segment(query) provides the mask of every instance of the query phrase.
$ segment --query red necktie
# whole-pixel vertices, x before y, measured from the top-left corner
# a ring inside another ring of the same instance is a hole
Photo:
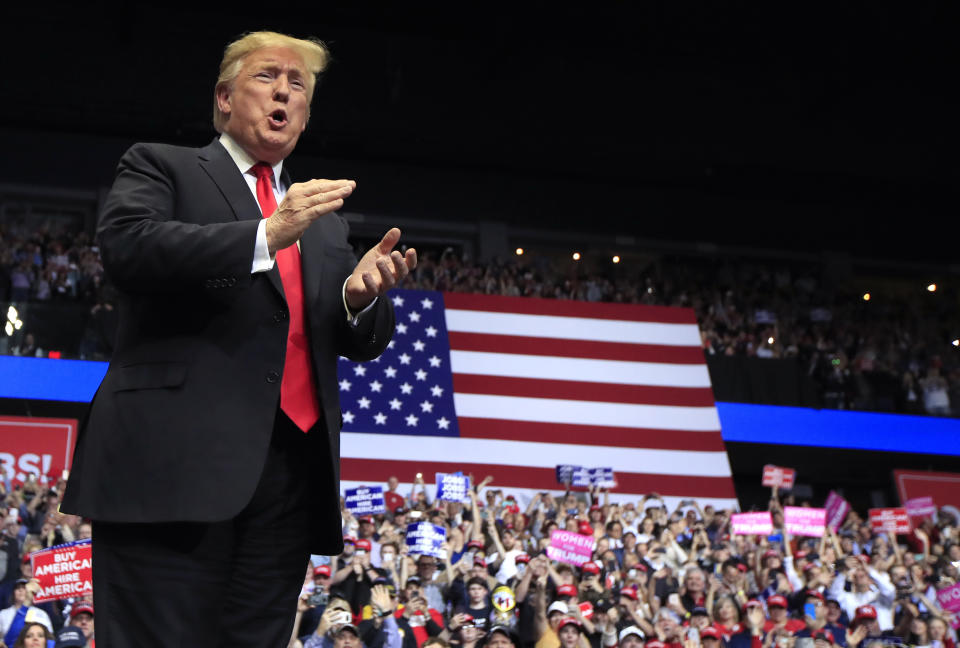
[[[302,281],[301,256],[297,243],[276,252],[276,259],[289,311],[289,325],[286,349],[286,355],[281,384],[281,409],[302,431],[307,432],[320,419],[320,410],[317,398],[317,384],[310,358],[309,338],[306,326]],[[277,208],[271,181],[274,172],[269,164],[260,161],[250,170],[257,176],[256,195],[264,218],[271,216]]]

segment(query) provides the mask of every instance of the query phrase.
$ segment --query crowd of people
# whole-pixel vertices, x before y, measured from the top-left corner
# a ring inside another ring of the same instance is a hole
[[[314,556],[306,569],[289,648],[814,648],[877,648],[898,645],[956,648],[956,617],[938,603],[937,591],[958,584],[960,510],[945,505],[936,515],[918,521],[907,535],[878,532],[860,515],[851,511],[841,525],[819,537],[794,537],[783,530],[783,504],[807,505],[774,492],[769,503],[775,532],[767,536],[732,535],[731,512],[685,500],[672,512],[657,494],[615,504],[607,491],[539,493],[525,502],[484,480],[469,491],[468,503],[433,501],[419,478],[407,494],[393,476],[385,484],[386,513],[355,516],[343,505],[344,552],[338,556]],[[10,605],[0,612],[0,646],[52,646],[56,632],[68,638],[55,646],[95,646],[94,610],[90,596],[33,605],[32,598],[38,587],[29,558],[34,551],[92,535],[90,522],[58,512],[65,482],[44,486],[31,478],[23,485],[0,484],[6,514],[0,539],[0,595]],[[547,557],[552,531],[564,530],[593,539],[593,553],[579,566]],[[417,553],[407,545],[408,526],[422,521],[443,528],[445,536],[439,550]],[[42,637],[43,643],[29,643],[30,634]]]
[[[959,335],[953,328],[958,320],[956,296],[942,286],[937,294],[927,292],[918,277],[912,291],[876,291],[866,301],[860,282],[833,280],[825,264],[737,261],[733,259],[662,255],[640,265],[579,262],[529,254],[487,262],[471,261],[450,250],[421,250],[420,263],[405,287],[458,292],[691,307],[696,311],[706,356],[794,358],[819,387],[822,407],[960,417],[960,363],[951,341]],[[65,356],[101,360],[109,359],[116,321],[111,288],[105,281],[98,251],[88,235],[49,226],[33,228],[0,224],[0,303],[75,302],[84,312],[85,329],[77,349],[65,351]],[[49,344],[28,327],[19,336],[0,340],[0,353],[41,356]]]

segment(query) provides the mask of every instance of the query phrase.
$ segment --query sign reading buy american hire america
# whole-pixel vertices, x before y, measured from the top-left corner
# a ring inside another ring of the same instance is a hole
[[[35,552],[31,556],[34,577],[39,580],[40,588],[33,600],[37,603],[91,594],[93,590],[92,581],[92,559],[90,538],[71,543],[57,546]]]

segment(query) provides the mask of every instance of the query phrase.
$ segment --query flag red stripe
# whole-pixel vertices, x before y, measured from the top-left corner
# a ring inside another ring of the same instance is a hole
[[[559,399],[582,401],[691,407],[714,407],[714,401],[711,388],[692,388],[586,382],[566,380],[538,379],[454,373],[453,378],[454,392],[459,393],[484,394],[523,397]]]
[[[447,309],[455,309],[536,315],[542,315],[659,323],[698,324],[693,309],[686,308],[613,303],[584,302],[526,297],[510,297],[475,294],[443,292],[444,304]]]
[[[648,345],[610,342],[517,336],[449,331],[450,348],[454,350],[582,358],[638,362],[705,365],[704,354],[699,346]]]
[[[498,486],[547,490],[557,490],[563,487],[556,481],[555,469],[549,468],[525,467],[491,464],[456,462],[422,462],[357,458],[341,458],[341,479],[365,482],[385,482],[389,476],[411,475],[419,471],[428,476],[436,472],[451,472],[462,471],[466,474],[472,473],[475,477],[491,475]],[[637,473],[615,473],[617,485],[611,492],[636,493],[656,493],[666,496],[725,498],[736,498],[731,477],[707,477]]]
[[[550,443],[627,448],[642,448],[685,451],[726,452],[720,431],[710,432],[624,428],[567,424],[524,422],[511,420],[458,417],[460,436],[465,438],[496,439],[543,443]]]

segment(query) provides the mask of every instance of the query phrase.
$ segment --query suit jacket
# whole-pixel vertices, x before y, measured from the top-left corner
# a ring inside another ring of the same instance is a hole
[[[156,144],[136,144],[124,154],[98,223],[98,238],[106,273],[120,291],[117,341],[111,362],[78,439],[62,510],[107,522],[221,521],[235,517],[252,497],[263,467],[279,402],[289,319],[278,269],[252,274],[251,269],[260,210],[246,182],[222,145],[217,140],[200,150]],[[347,242],[348,229],[345,220],[331,213],[312,224],[301,239],[304,299],[323,420],[308,435],[316,448],[317,466],[311,475],[318,522],[312,550],[330,555],[342,551],[339,505],[339,432],[342,422],[336,368],[338,354],[361,361],[377,357],[388,344],[394,323],[391,300],[379,299],[354,328],[347,320],[340,290],[357,262]]]

